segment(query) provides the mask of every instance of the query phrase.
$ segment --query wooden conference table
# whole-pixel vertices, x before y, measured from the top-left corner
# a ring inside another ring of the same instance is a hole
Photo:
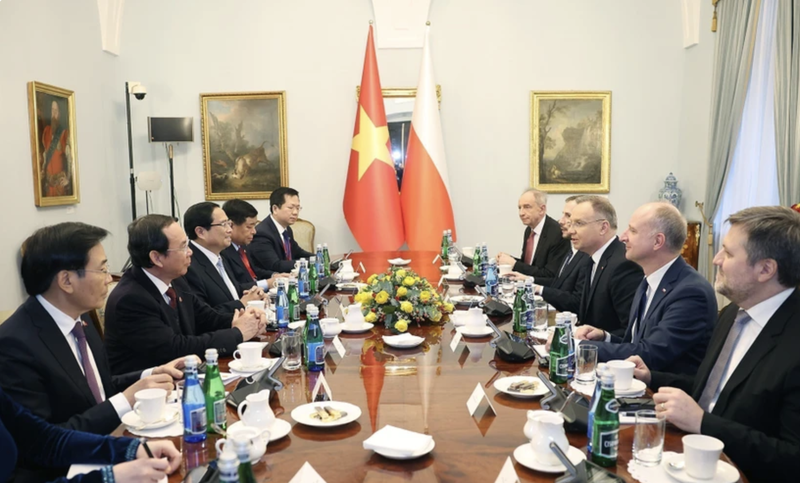
[[[452,352],[449,344],[455,333],[452,322],[440,325],[409,328],[411,333],[425,337],[423,345],[414,349],[398,350],[383,346],[381,336],[389,333],[379,326],[364,334],[339,336],[348,352],[341,359],[330,346],[324,373],[330,385],[334,400],[352,403],[362,408],[362,416],[356,421],[336,428],[320,429],[295,423],[290,416],[291,409],[309,402],[316,374],[309,375],[305,369],[293,372],[279,370],[276,375],[285,385],[271,402],[277,417],[293,424],[289,435],[268,445],[267,453],[254,467],[258,481],[288,482],[307,460],[327,482],[493,482],[515,448],[527,442],[523,432],[527,410],[540,408],[539,399],[517,399],[496,391],[491,383],[498,378],[513,375],[537,375],[538,367],[535,361],[513,364],[494,359],[494,350],[489,344],[491,337],[465,340]],[[362,447],[362,442],[386,424],[430,434],[437,445],[431,453],[418,459],[399,461],[387,459]],[[368,275],[386,270],[392,257],[411,259],[411,268],[434,284],[440,279],[438,264],[434,265],[435,252],[383,252],[352,254],[353,267],[363,263]],[[170,477],[170,483],[181,481],[188,470],[216,458],[214,444],[218,436],[211,434],[203,444],[187,444],[180,438],[172,438],[184,457],[181,469]],[[621,428],[618,465],[610,470],[630,481],[627,465],[632,456],[633,426]],[[478,382],[483,386],[498,414],[492,415],[484,402],[474,418],[468,414],[466,402]],[[558,476],[534,471],[514,462],[516,472],[522,482],[552,482]],[[664,451],[682,452],[681,431],[669,426]],[[567,433],[570,444],[585,451],[586,435]],[[328,307],[330,315],[337,316],[341,306],[332,299]],[[495,321],[504,330],[511,330],[509,318]],[[338,294],[345,306],[352,301],[352,294]],[[236,411],[229,407],[229,424],[238,419]],[[227,370],[228,359],[221,361],[221,370]],[[271,343],[276,333],[268,333],[265,339]],[[460,285],[452,284],[451,293],[459,290]]]

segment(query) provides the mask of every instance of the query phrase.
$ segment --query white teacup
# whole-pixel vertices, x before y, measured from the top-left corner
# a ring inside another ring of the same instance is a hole
[[[266,311],[266,301],[262,300],[255,300],[247,302],[247,307],[252,307],[258,309],[262,311]]]
[[[633,362],[620,360],[607,361],[607,369],[613,373],[615,378],[615,390],[625,390],[629,389],[632,383],[635,365]]]
[[[699,479],[709,479],[713,478],[717,470],[717,463],[724,448],[724,443],[718,439],[710,436],[695,434],[691,435],[687,435],[682,438],[686,473],[691,477]]]
[[[478,308],[469,308],[465,313],[464,317],[465,322],[465,326],[472,327],[482,327],[486,324],[482,309]]]
[[[324,318],[319,320],[323,335],[330,336],[339,334],[341,331],[340,323],[338,318]]]
[[[250,444],[250,462],[260,459],[264,455],[271,435],[269,430],[259,430],[258,428],[247,426],[242,426],[232,431],[228,431],[226,438],[217,439],[216,448],[218,454],[222,454],[224,450],[234,451],[235,441],[240,440],[249,440]]]
[[[264,345],[259,342],[243,342],[237,346],[237,350],[233,354],[234,359],[240,360],[242,365],[242,369],[254,368],[258,366],[261,359]]]
[[[461,250],[463,255],[471,259],[474,255],[474,247],[463,247]]]
[[[144,424],[149,424],[163,419],[166,408],[167,391],[163,389],[154,388],[137,391],[134,395],[135,401],[133,410]]]
[[[448,264],[448,275],[453,277],[462,275],[463,272],[459,266],[454,264],[450,264],[449,266]]]
[[[512,272],[513,267],[512,265],[504,264],[500,264],[502,265],[498,265],[499,273],[499,275],[506,275]]]

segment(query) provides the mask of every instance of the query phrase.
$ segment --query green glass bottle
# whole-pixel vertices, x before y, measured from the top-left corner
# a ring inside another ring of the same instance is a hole
[[[227,415],[225,397],[225,389],[220,374],[218,363],[218,354],[217,349],[210,348],[205,351],[206,367],[206,372],[203,387],[205,398],[207,421],[207,433],[218,433],[222,434],[227,428]]]
[[[256,483],[257,481],[254,475],[252,465],[250,462],[250,455],[251,443],[249,439],[240,438],[234,438],[233,441],[234,448],[239,460],[238,471],[239,483]]]
[[[309,260],[308,278],[309,280],[309,295],[312,296],[317,293],[318,283],[319,277],[316,260],[317,260],[316,256],[311,256]]]
[[[320,371],[324,369],[325,363],[325,346],[322,332],[319,320],[319,311],[317,307],[311,304],[306,308],[307,316],[307,321],[305,325],[305,333],[304,342],[306,358],[306,366],[309,371]]]
[[[527,311],[527,305],[525,301],[525,287],[524,282],[520,281],[516,283],[516,293],[513,305],[513,331],[519,333],[523,333],[527,332],[527,326],[525,318]]]
[[[568,335],[565,318],[559,314],[556,319],[556,327],[550,347],[550,361],[549,365],[550,371],[550,380],[554,383],[562,384],[568,382],[568,371],[569,347],[567,339]]]
[[[324,277],[331,277],[330,266],[331,265],[329,252],[328,248],[327,243],[323,243],[323,261],[324,273]]]
[[[478,276],[482,276],[481,263],[481,244],[477,244],[474,250],[473,259],[473,265],[472,269],[473,275]]]
[[[600,398],[596,406],[593,422],[592,435],[592,452],[590,456],[592,462],[604,467],[611,467],[617,464],[619,438],[619,403],[615,397],[614,382],[614,375],[609,371],[604,373],[600,381],[601,387]]]
[[[447,230],[444,229],[441,244],[441,253],[440,253],[442,264],[444,265],[448,263],[449,255],[449,240],[447,234]]]
[[[297,279],[293,278],[289,278],[288,301],[288,313],[289,321],[294,322],[300,320],[299,298],[299,294],[297,282]]]

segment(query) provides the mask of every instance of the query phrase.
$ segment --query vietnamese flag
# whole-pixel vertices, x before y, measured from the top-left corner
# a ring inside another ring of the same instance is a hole
[[[453,211],[450,198],[447,167],[442,136],[429,43],[429,26],[425,38],[422,63],[409,136],[406,160],[401,189],[401,204],[408,249],[437,251],[440,249],[443,230],[451,229],[455,242],[456,236]]]
[[[398,249],[404,243],[404,231],[394,163],[391,153],[391,148],[374,46],[372,25],[370,26],[363,71],[343,204],[345,218],[354,237],[363,251],[386,251]]]

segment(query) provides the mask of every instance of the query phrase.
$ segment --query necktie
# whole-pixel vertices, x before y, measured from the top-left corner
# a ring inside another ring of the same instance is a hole
[[[166,290],[166,294],[169,298],[169,306],[174,309],[176,309],[176,305],[177,295],[174,289],[171,286]]]
[[[255,281],[257,278],[251,266],[248,258],[245,251],[244,247],[240,247],[238,252],[245,267],[248,272]]]
[[[646,310],[648,297],[649,285],[646,278],[644,278],[637,289],[637,293],[642,295],[634,318],[634,325],[632,329],[632,342],[636,342],[638,339],[638,333],[641,329],[643,320],[646,314]]]
[[[283,232],[284,248],[286,256],[286,260],[292,260],[291,246],[290,237],[287,229]]]
[[[559,277],[561,276],[564,270],[568,265],[573,255],[573,253],[571,249],[570,249],[567,254],[563,263],[559,271],[558,276]]]
[[[525,254],[525,258],[524,260],[528,265],[532,265],[533,261],[534,249],[534,243],[535,233],[532,229],[530,235],[526,242]]]
[[[73,336],[77,339],[79,351],[86,379],[90,389],[95,399],[96,403],[100,404],[103,400],[99,387],[94,369],[92,365],[88,351],[85,332],[84,333],[82,322],[78,321],[72,331]]]
[[[713,401],[714,397],[721,388],[719,387],[723,376],[727,370],[733,350],[737,342],[746,323],[752,320],[744,310],[740,309],[730,330],[726,340],[710,374],[703,392],[698,403],[704,410],[710,410],[709,405]]]
[[[238,294],[230,279],[227,275],[224,266],[222,256],[217,259],[216,267],[221,277],[223,282],[228,289],[233,299],[234,300],[238,299]]]

